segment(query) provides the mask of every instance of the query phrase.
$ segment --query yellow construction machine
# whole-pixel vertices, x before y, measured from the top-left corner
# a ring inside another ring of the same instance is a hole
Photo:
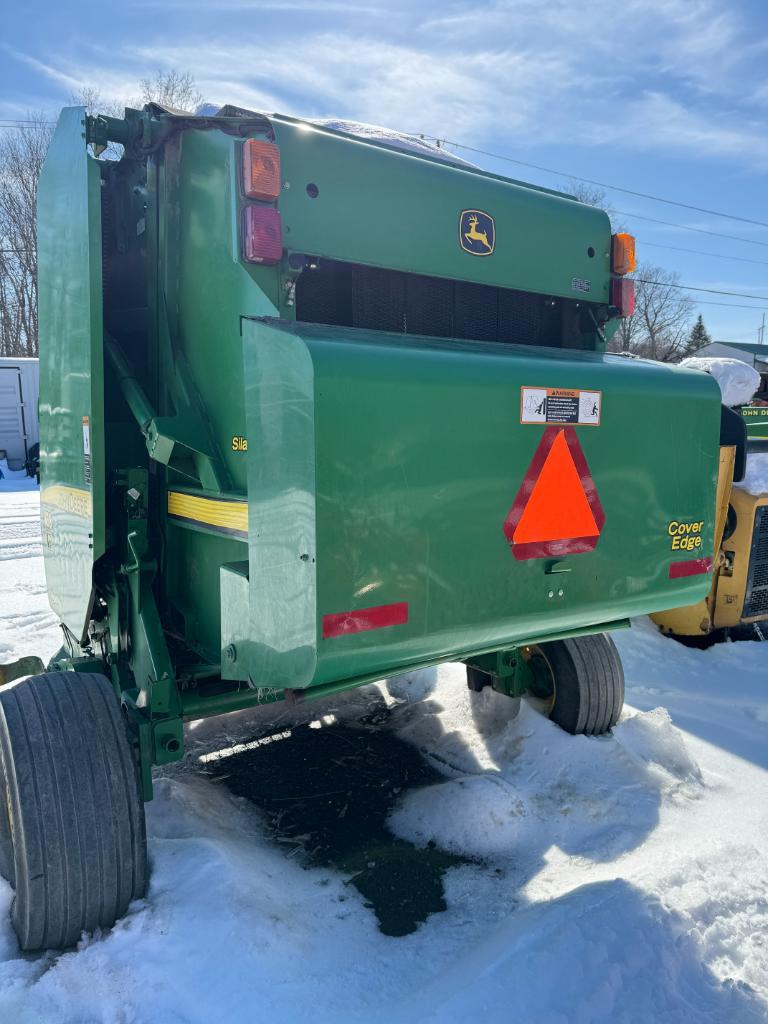
[[[709,594],[696,604],[657,613],[650,616],[663,632],[693,646],[704,646],[729,636],[735,638],[768,639],[768,454],[765,443],[747,441],[745,424],[738,413],[724,406],[716,499],[714,552],[701,549],[702,537],[695,528],[697,524],[670,522],[667,528],[671,550],[700,551],[700,558],[711,562],[712,580]]]

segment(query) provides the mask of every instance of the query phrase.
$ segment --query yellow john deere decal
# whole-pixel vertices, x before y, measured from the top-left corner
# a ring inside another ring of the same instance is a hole
[[[45,487],[41,492],[40,497],[41,505],[54,507],[66,512],[85,519],[90,519],[92,512],[92,496],[90,490],[57,484]]]
[[[459,224],[459,239],[462,249],[473,255],[480,256],[486,256],[492,254],[495,248],[495,222],[493,217],[487,213],[479,210],[465,210],[460,213]]]
[[[169,516],[179,522],[211,528],[217,532],[241,539],[248,539],[248,504],[244,501],[203,497],[177,492],[168,491],[167,507]]]

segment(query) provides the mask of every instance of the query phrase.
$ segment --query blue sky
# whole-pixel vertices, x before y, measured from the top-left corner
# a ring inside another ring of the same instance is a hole
[[[768,3],[764,0],[590,0],[491,0],[487,2],[288,2],[169,0],[126,0],[114,6],[73,0],[7,5],[0,48],[0,117],[21,117],[34,110],[56,111],[81,86],[97,86],[105,96],[132,97],[140,78],[171,67],[192,72],[205,99],[309,116],[341,116],[446,138],[547,167],[768,223]],[[699,310],[714,337],[752,341],[768,303],[768,228],[608,192],[623,224],[637,235],[640,257],[678,272],[686,284],[766,296],[765,301],[701,294]],[[482,156],[473,159],[490,170],[556,187],[568,179],[566,174],[546,174]],[[650,223],[641,216],[734,236],[740,241]],[[661,248],[671,246],[740,258],[730,260]]]

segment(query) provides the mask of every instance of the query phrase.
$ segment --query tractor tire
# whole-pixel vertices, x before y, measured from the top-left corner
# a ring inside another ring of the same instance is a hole
[[[622,664],[612,639],[604,634],[593,635],[556,641],[539,645],[534,650],[548,665],[553,684],[548,713],[550,719],[570,734],[600,735],[609,731],[617,722],[624,703],[624,676]]]
[[[144,895],[147,878],[145,822],[136,766],[118,701],[108,679],[98,674],[55,672],[32,677],[0,690],[0,871],[16,891],[10,916],[22,950],[63,949],[75,945],[83,933],[112,926],[126,911],[131,901]]]

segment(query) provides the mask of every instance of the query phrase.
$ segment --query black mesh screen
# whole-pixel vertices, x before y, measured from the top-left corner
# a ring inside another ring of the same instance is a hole
[[[759,506],[755,512],[752,547],[747,582],[747,590],[743,616],[747,618],[768,612],[768,506]]]
[[[451,280],[334,261],[324,260],[314,269],[305,269],[298,278],[296,290],[297,321],[411,334],[519,344],[559,346],[563,343],[563,309],[574,304],[540,295],[468,282]]]

